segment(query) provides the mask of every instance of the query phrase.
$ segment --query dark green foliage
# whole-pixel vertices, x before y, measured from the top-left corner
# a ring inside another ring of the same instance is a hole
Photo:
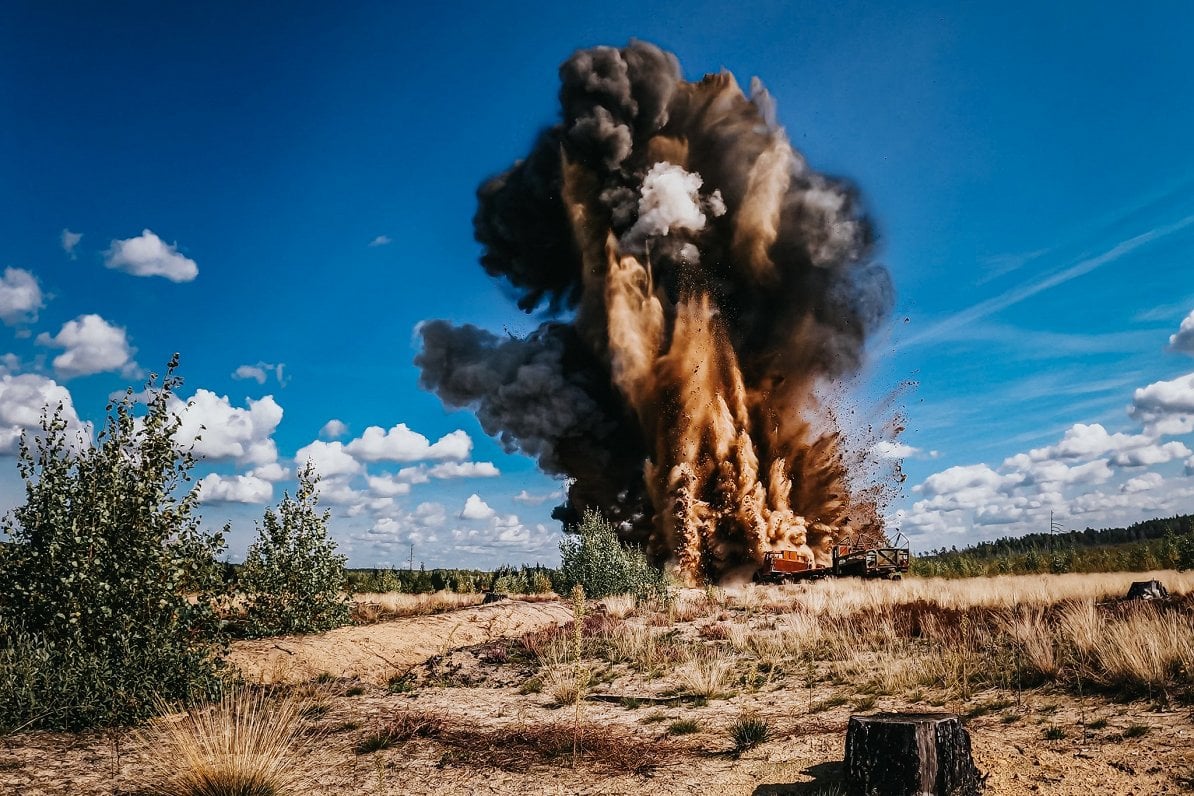
[[[612,525],[594,509],[586,511],[581,521],[560,544],[561,564],[555,591],[560,594],[567,594],[576,585],[581,585],[588,599],[598,599],[615,594],[633,594],[642,599],[661,597],[666,594],[666,580],[662,571],[652,565],[643,553],[622,543]]]
[[[551,591],[556,572],[544,566],[525,564],[519,567],[503,566],[491,572],[487,571],[462,569],[380,569],[351,569],[347,571],[348,582],[354,592],[399,592],[415,594],[444,590],[465,594],[486,591],[494,591],[511,594],[537,594]]]
[[[42,417],[42,431],[31,441],[22,437],[18,466],[26,487],[26,501],[2,521],[8,539],[0,555],[0,727],[74,728],[131,722],[153,714],[156,700],[187,700],[216,690],[222,641],[213,604],[223,587],[217,556],[223,548],[223,536],[203,533],[193,512],[198,495],[188,474],[194,461],[174,440],[180,421],[170,408],[181,380],[174,375],[176,356],[159,385],[154,375],[146,387],[144,416],[137,417],[133,390],[108,408],[107,422],[94,445],[69,433],[60,407]]]
[[[1017,538],[1005,538],[960,549],[939,549],[913,558],[912,573],[924,576],[964,577],[1004,574],[1023,574],[1076,572],[1143,571],[1172,568],[1194,569],[1194,514],[1170,518],[1151,520],[1123,528],[1078,531],[1056,534],[1031,534]]]
[[[318,512],[317,475],[309,462],[300,472],[295,497],[285,493],[276,513],[270,509],[266,510],[256,539],[249,549],[240,572],[240,586],[247,598],[247,631],[254,636],[320,632],[349,623],[350,598],[343,590],[346,585],[344,565],[345,557],[337,553],[335,541],[328,536],[327,526],[330,511]]]
[[[739,716],[731,726],[729,732],[736,753],[741,753],[757,746],[769,740],[771,734],[769,722],[756,714],[747,712]]]

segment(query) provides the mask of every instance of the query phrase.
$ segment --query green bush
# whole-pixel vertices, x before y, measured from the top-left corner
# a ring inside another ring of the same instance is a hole
[[[25,484],[26,502],[6,516],[0,526],[8,539],[0,551],[0,727],[76,728],[130,722],[152,715],[157,700],[190,700],[216,691],[223,642],[213,604],[223,587],[217,555],[224,549],[222,535],[202,533],[193,513],[198,494],[188,475],[194,460],[174,439],[181,421],[169,408],[178,385],[175,356],[159,386],[152,375],[144,393],[145,413],[137,418],[133,390],[109,407],[106,423],[95,443],[69,432],[61,407],[43,414],[40,434],[21,440],[18,467]]]
[[[277,512],[266,510],[256,539],[249,549],[240,574],[240,587],[247,596],[248,634],[256,636],[319,632],[349,623],[351,598],[343,591],[346,587],[345,557],[337,553],[335,541],[328,536],[327,525],[330,512],[319,513],[317,491],[318,477],[309,462],[300,472],[295,496],[284,495]]]
[[[597,511],[590,509],[585,512],[581,521],[560,544],[561,566],[557,576],[556,593],[567,595],[576,584],[582,586],[589,599],[597,599],[616,594],[633,594],[642,599],[666,596],[666,580],[663,572],[651,564],[643,553],[622,543],[612,525]]]

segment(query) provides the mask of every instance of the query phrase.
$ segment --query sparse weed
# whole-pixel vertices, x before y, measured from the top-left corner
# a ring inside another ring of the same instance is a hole
[[[698,721],[694,719],[680,719],[671,723],[668,728],[668,734],[676,736],[696,733],[700,731],[700,725]]]
[[[1138,723],[1132,723],[1120,733],[1122,739],[1129,739],[1142,737],[1150,733],[1151,729],[1149,725]]]

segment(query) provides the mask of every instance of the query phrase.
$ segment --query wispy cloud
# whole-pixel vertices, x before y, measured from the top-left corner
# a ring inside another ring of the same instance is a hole
[[[1052,288],[1059,286],[1109,264],[1113,263],[1151,243],[1164,239],[1189,227],[1194,223],[1194,215],[1189,215],[1173,223],[1155,228],[1122,241],[1099,255],[1082,259],[1071,265],[976,304],[940,321],[921,332],[899,342],[896,347],[901,349],[927,343],[947,337],[958,330]]]
[[[63,228],[60,239],[61,245],[64,251],[72,260],[76,258],[75,250],[84,234],[71,231],[69,228]]]
[[[369,244],[369,247],[381,247],[390,244],[393,240],[387,235],[377,235]]]

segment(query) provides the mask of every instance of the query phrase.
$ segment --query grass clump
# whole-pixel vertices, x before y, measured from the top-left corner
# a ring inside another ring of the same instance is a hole
[[[1148,725],[1139,723],[1133,723],[1123,730],[1121,734],[1121,738],[1126,739],[1137,738],[1142,737],[1150,733],[1151,729]]]
[[[164,796],[273,796],[296,791],[313,768],[315,736],[303,733],[301,704],[291,697],[271,698],[263,690],[231,689],[215,702],[191,708],[179,719],[169,716],[158,719],[134,735],[135,743],[145,750],[149,771],[141,786],[143,791]]]
[[[696,733],[700,731],[700,725],[698,721],[694,719],[680,719],[671,723],[668,728],[668,734],[676,736]]]
[[[736,754],[740,754],[756,747],[770,739],[771,735],[770,725],[767,720],[752,712],[747,712],[740,715],[729,728],[729,734]]]
[[[732,662],[707,654],[696,654],[691,656],[674,671],[683,693],[704,700],[714,699],[725,696],[729,693],[733,672]]]

